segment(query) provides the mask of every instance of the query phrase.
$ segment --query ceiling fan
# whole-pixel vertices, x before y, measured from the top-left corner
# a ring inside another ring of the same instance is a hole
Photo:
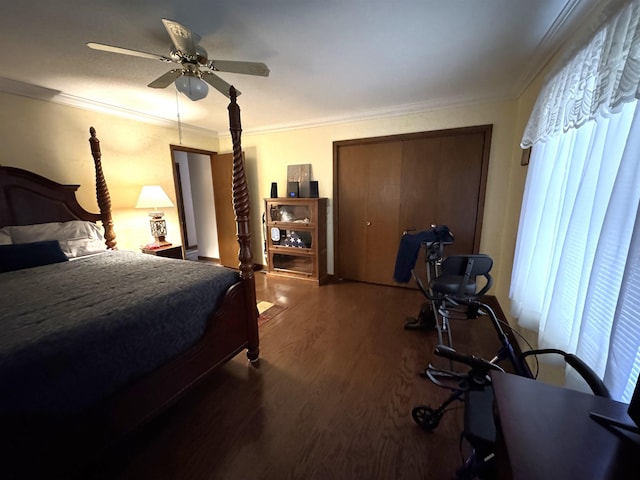
[[[230,96],[229,90],[231,85],[218,76],[213,72],[226,72],[262,76],[267,77],[270,72],[268,68],[264,63],[254,62],[219,60],[209,60],[207,51],[199,43],[202,37],[179,23],[168,19],[161,19],[172,41],[169,56],[166,56],[93,42],[86,43],[88,47],[98,50],[158,60],[167,63],[175,63],[179,65],[147,85],[152,88],[165,88],[174,82],[178,90],[194,101],[207,97],[208,91],[207,83],[226,96]],[[241,93],[236,91],[237,96]]]

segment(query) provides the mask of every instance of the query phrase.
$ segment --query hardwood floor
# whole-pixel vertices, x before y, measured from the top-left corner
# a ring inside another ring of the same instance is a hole
[[[241,354],[206,379],[169,411],[108,455],[84,478],[128,480],[133,479],[266,479],[449,479],[461,463],[460,440],[462,409],[447,412],[436,431],[424,432],[411,418],[412,407],[422,404],[438,405],[450,394],[418,376],[430,361],[442,361],[431,354],[436,343],[437,333],[404,330],[405,317],[417,315],[424,298],[415,290],[349,282],[318,287],[299,280],[275,278],[260,272],[256,274],[257,299],[287,307],[261,327],[261,360],[258,368],[249,365]],[[492,357],[499,342],[486,317],[475,320],[452,320],[453,344],[459,351]]]

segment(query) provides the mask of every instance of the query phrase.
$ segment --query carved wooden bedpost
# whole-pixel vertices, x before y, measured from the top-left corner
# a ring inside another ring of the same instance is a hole
[[[101,162],[100,142],[96,136],[96,132],[94,127],[90,127],[90,140],[91,152],[94,160],[95,168],[96,190],[97,201],[100,209],[104,231],[105,241],[107,248],[112,249],[116,249],[116,235],[114,231],[112,217],[110,196],[103,172]]]
[[[248,187],[244,166],[241,142],[241,130],[240,109],[236,102],[237,94],[235,88],[231,85],[230,90],[229,118],[230,132],[233,144],[233,201],[236,218],[239,249],[240,275],[245,286],[246,308],[251,310],[247,312],[249,333],[248,338],[249,342],[247,355],[250,361],[257,361],[259,353],[259,341],[257,320],[258,314],[256,305],[255,284],[251,247],[251,235],[249,226],[250,208],[250,203]]]

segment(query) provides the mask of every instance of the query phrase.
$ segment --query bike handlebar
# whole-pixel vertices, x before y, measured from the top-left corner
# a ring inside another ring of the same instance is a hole
[[[450,347],[445,345],[436,345],[434,353],[437,355],[469,366],[473,369],[484,371],[494,370],[503,371],[503,369],[497,365],[474,355],[468,355],[462,354]]]
[[[519,358],[510,342],[509,337],[501,326],[501,322],[491,306],[475,298],[453,296],[451,295],[445,295],[445,301],[455,306],[463,304],[482,312],[486,313],[489,317],[498,336],[502,346],[501,350],[498,352],[496,363],[492,363],[473,356],[470,357],[457,353],[463,357],[466,357],[466,361],[460,358],[454,360],[478,368],[483,368],[487,372],[489,367],[484,366],[480,363],[471,364],[469,359],[473,358],[479,361],[487,362],[494,369],[503,370],[495,364],[507,357],[518,374],[530,377],[531,375],[525,363]],[[450,355],[452,352],[445,352],[442,356]]]

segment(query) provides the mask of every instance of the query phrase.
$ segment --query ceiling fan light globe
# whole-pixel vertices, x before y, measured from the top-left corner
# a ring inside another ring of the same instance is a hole
[[[207,96],[208,92],[208,86],[203,80],[197,77],[188,75],[183,75],[177,79],[176,78],[175,84],[178,91],[186,96],[193,101],[201,100]]]

